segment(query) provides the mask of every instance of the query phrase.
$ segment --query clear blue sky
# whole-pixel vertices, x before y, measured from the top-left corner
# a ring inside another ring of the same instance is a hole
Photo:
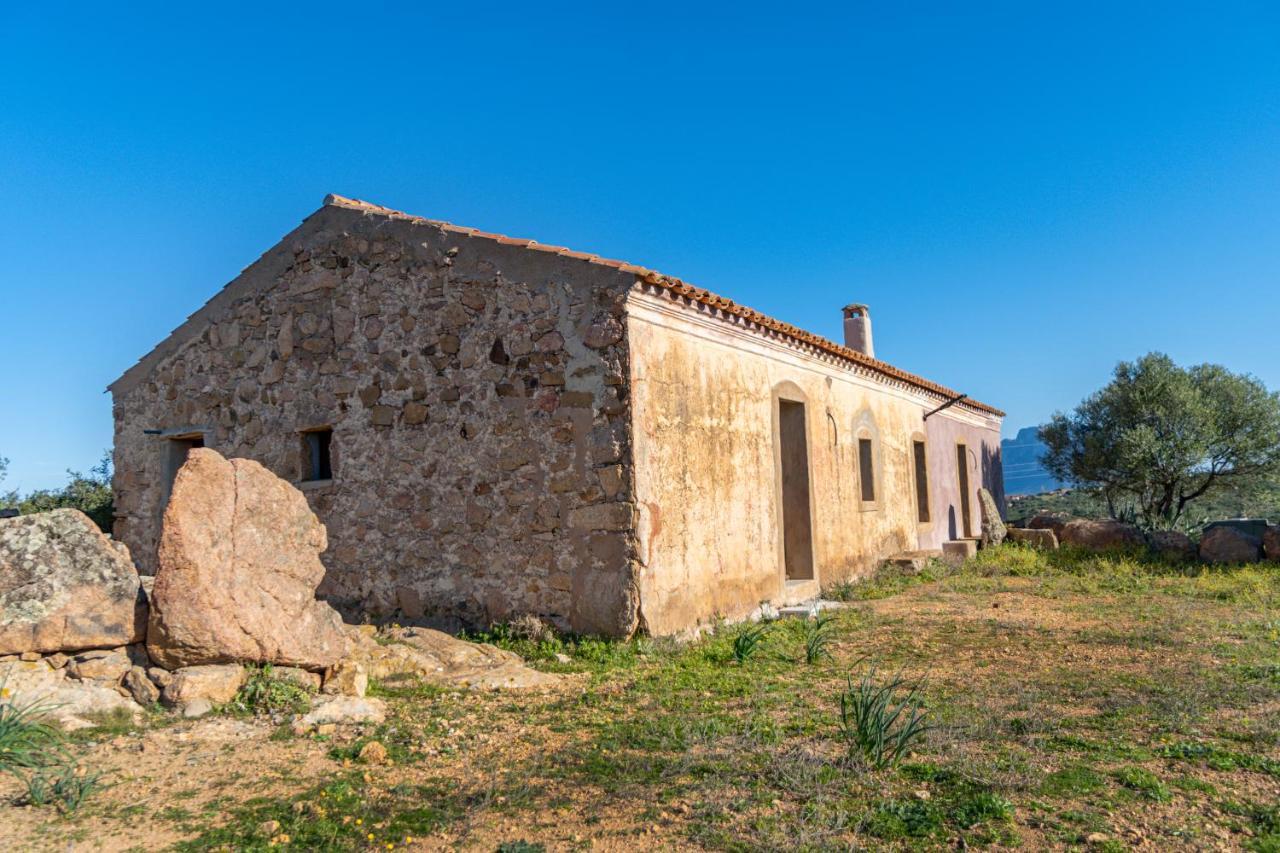
[[[0,454],[13,460],[7,488],[57,486],[66,467],[88,468],[112,442],[108,384],[334,191],[440,219],[644,263],[836,339],[842,303],[871,303],[879,356],[1007,409],[1006,434],[1067,408],[1105,381],[1115,362],[1158,348],[1181,362],[1216,361],[1280,387],[1280,13],[1275,3],[1115,4],[963,3],[730,6],[694,12],[692,4],[632,4],[628,13],[556,4],[309,3],[303,4],[6,4],[0,18]]]

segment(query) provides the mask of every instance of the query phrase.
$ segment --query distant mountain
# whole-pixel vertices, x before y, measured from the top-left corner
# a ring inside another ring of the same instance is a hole
[[[1021,428],[1015,438],[1001,440],[1005,491],[1007,495],[1019,495],[1036,494],[1064,488],[1065,484],[1052,476],[1043,466],[1042,458],[1047,448],[1038,436],[1039,426]]]

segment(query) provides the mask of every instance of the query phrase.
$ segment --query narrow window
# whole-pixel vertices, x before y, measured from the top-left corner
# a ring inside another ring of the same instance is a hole
[[[873,445],[872,438],[858,438],[858,456],[861,496],[862,502],[874,502],[876,498],[876,492],[874,474]]]
[[[930,519],[928,487],[928,478],[926,460],[926,447],[924,441],[917,440],[913,442],[913,449],[916,495],[918,518],[919,523],[928,523]]]
[[[331,447],[332,431],[331,427],[307,431],[303,433],[303,481],[319,481],[332,479]]]
[[[957,444],[956,449],[958,484],[960,495],[960,508],[963,536],[968,539],[973,537],[970,515],[969,474],[968,469],[968,455],[967,446],[963,444]]]

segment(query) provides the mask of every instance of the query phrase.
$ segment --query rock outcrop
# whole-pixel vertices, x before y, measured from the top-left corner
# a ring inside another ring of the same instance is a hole
[[[1048,514],[1041,514],[1035,516],[1028,521],[1026,525],[1027,529],[1047,529],[1053,531],[1060,543],[1062,539],[1062,532],[1067,523],[1076,519],[1067,516]]]
[[[1194,560],[1197,553],[1195,545],[1184,532],[1167,531],[1155,531],[1150,534],[1149,543],[1155,553],[1166,558],[1176,560]]]
[[[164,703],[184,708],[196,701],[206,701],[214,705],[227,703],[232,700],[246,680],[248,674],[244,667],[238,664],[200,665],[180,668],[173,673],[173,677],[162,691]]]
[[[29,652],[43,653],[117,647],[140,641],[145,636],[147,613],[137,571],[125,552],[117,549],[86,515],[74,509],[63,509],[0,520],[0,655]]]
[[[357,667],[370,678],[381,679],[397,676],[412,676],[437,685],[486,689],[517,689],[550,687],[560,682],[559,677],[529,668],[518,655],[487,644],[471,643],[429,628],[391,628],[379,634],[370,626],[348,627],[354,646],[341,667],[334,667],[335,674],[345,667]]]
[[[984,547],[1001,544],[1006,537],[1007,530],[994,497],[990,491],[985,488],[979,488],[978,494],[981,513],[981,540]]]
[[[314,596],[325,570],[318,556],[326,547],[326,532],[299,491],[255,461],[240,459],[227,460],[211,449],[193,449],[176,477],[165,514],[147,640],[152,659],[168,668],[235,662],[256,662],[321,669],[337,662],[348,648],[339,614]]]
[[[1199,547],[1199,555],[1202,560],[1212,563],[1241,563],[1257,561],[1261,555],[1262,541],[1257,537],[1235,527],[1224,525],[1208,528],[1202,535]]]
[[[7,700],[11,700],[19,706],[36,705],[42,710],[42,716],[55,722],[67,731],[96,725],[102,716],[122,712],[136,717],[143,709],[115,687],[101,681],[79,681],[69,676],[66,668],[54,668],[45,660],[17,661],[0,664],[0,683]]]
[[[1019,528],[1010,527],[1007,532],[1009,541],[1021,543],[1034,547],[1049,550],[1057,549],[1059,545],[1056,535],[1052,529],[1041,529]]]
[[[1146,541],[1141,531],[1135,526],[1114,520],[1104,519],[1076,519],[1067,522],[1063,527],[1059,537],[1061,545],[1072,546],[1097,551],[1132,548],[1145,546]]]

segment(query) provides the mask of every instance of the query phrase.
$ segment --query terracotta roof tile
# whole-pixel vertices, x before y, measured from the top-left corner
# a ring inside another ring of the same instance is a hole
[[[766,315],[704,289],[644,267],[566,248],[457,226],[440,220],[433,220],[363,201],[332,194],[324,199],[324,204],[423,223],[468,236],[555,254],[605,266],[636,275],[643,282],[719,310],[773,332],[778,333],[825,353],[862,366],[889,379],[896,380],[949,400],[960,395],[951,389]],[[966,397],[959,405],[983,413],[1003,417],[1005,413],[995,407]]]

